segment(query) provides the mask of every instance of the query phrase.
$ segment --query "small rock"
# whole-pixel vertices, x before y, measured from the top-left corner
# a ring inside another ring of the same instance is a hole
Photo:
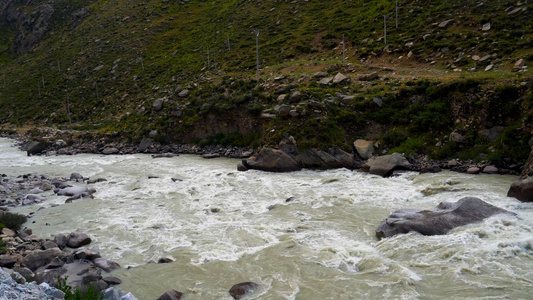
[[[235,299],[233,300],[238,300],[240,299],[247,294],[249,294],[255,291],[259,286],[259,285],[253,282],[245,282],[237,284],[236,284],[229,289],[229,294]]]
[[[180,300],[182,297],[182,293],[175,290],[169,290],[159,297],[157,300]]]
[[[491,71],[494,67],[494,66],[495,65],[491,64],[489,65],[485,68],[486,73],[487,71]]]
[[[379,78],[379,76],[377,72],[373,72],[371,73],[358,75],[360,76],[358,77],[360,81],[371,81],[375,80]]]
[[[498,168],[497,168],[493,166],[487,166],[483,168],[483,173],[488,174],[498,174],[499,171]]]
[[[476,167],[471,167],[467,169],[466,173],[469,174],[479,174],[480,172],[480,168]]]
[[[490,22],[485,24],[482,26],[482,31],[489,31],[491,28],[491,24]]]
[[[67,246],[71,248],[78,248],[85,245],[90,244],[92,240],[91,239],[87,234],[78,232],[72,232],[68,237],[67,242]]]
[[[452,24],[454,21],[454,19],[450,19],[445,21],[444,21],[439,24],[438,27],[441,28],[445,28]]]
[[[349,77],[344,75],[340,73],[337,73],[333,79],[333,84],[339,84],[348,83],[349,81]]]

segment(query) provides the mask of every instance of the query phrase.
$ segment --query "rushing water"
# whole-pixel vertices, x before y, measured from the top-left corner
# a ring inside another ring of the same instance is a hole
[[[186,299],[232,299],[227,291],[234,283],[253,281],[263,286],[251,299],[531,299],[533,291],[533,206],[505,196],[515,177],[494,175],[469,175],[449,172],[421,175],[412,172],[386,179],[345,169],[322,171],[304,171],[280,174],[255,171],[236,172],[237,160],[223,158],[211,160],[185,155],[174,158],[153,159],[148,155],[103,156],[93,155],[29,157],[12,146],[12,140],[0,139],[0,173],[15,175],[36,172],[52,176],[68,176],[75,171],[92,178],[103,177],[109,181],[93,185],[98,190],[94,198],[63,204],[65,197],[57,197],[48,191],[48,200],[38,206],[16,208],[21,213],[36,212],[28,224],[38,236],[48,237],[55,233],[67,233],[77,230],[88,233],[93,239],[91,246],[99,249],[104,257],[119,262],[124,268],[112,274],[124,280],[121,289],[132,292],[140,299],[155,299],[170,288],[186,293]],[[475,196],[490,203],[517,213],[518,217],[496,216],[479,223],[459,228],[444,236],[424,236],[412,233],[378,241],[374,231],[381,221],[397,208],[432,208],[442,201],[455,201],[466,196]],[[149,263],[166,256],[176,261],[169,264]],[[183,180],[172,182],[171,177]]]

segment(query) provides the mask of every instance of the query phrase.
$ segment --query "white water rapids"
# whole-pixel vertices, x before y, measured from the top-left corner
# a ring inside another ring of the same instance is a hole
[[[94,199],[82,199],[64,205],[65,198],[46,193],[47,200],[40,205],[13,209],[21,213],[36,212],[27,224],[39,238],[79,230],[94,238],[91,246],[99,249],[103,257],[116,261],[125,268],[112,272],[124,282],[118,288],[131,292],[140,299],[155,299],[171,288],[185,293],[185,299],[232,299],[227,290],[234,284],[249,280],[262,286],[250,299],[531,299],[533,292],[533,205],[506,197],[507,190],[516,177],[495,175],[470,175],[448,172],[420,175],[412,171],[393,178],[383,178],[344,169],[323,171],[306,170],[292,173],[236,172],[237,160],[222,158],[211,160],[189,155],[155,159],[143,154],[118,156],[85,155],[48,157],[38,156],[29,157],[14,147],[12,140],[0,139],[0,173],[19,175],[36,172],[44,175],[69,177],[73,171],[92,178],[103,177],[109,181],[93,185],[97,190]],[[492,204],[517,213],[517,217],[498,215],[479,223],[457,228],[447,235],[430,237],[412,233],[378,241],[374,230],[392,211],[403,208],[431,208],[443,201],[455,201],[466,196],[474,196]],[[149,263],[167,256],[175,261],[168,264]],[[179,178],[183,181],[173,182],[170,178]]]

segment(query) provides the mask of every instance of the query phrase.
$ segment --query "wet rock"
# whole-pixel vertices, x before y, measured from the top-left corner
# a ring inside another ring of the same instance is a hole
[[[374,149],[372,141],[368,141],[360,139],[358,139],[353,144],[357,154],[362,158],[360,159],[366,160],[372,157],[373,155]]]
[[[498,174],[499,171],[498,168],[497,168],[493,166],[487,166],[485,167],[484,167],[482,172],[486,174]]]
[[[109,286],[118,285],[122,283],[122,281],[118,278],[113,276],[109,276],[101,279],[106,282]]]
[[[514,182],[511,186],[507,194],[508,197],[513,197],[521,201],[526,202],[533,202],[533,177],[528,177],[528,178]]]
[[[58,196],[66,196],[77,197],[86,195],[88,196],[93,194],[97,191],[93,188],[90,188],[82,186],[76,186],[72,187],[68,187],[58,190],[57,193]]]
[[[442,171],[441,168],[437,165],[431,165],[433,166],[429,166],[421,168],[419,173],[421,174],[428,173],[437,173]]]
[[[476,167],[469,167],[466,171],[467,174],[479,174],[480,172],[480,168]]]
[[[169,290],[159,297],[157,300],[180,300],[182,297],[182,293],[175,290]]]
[[[63,257],[64,255],[62,251],[58,248],[51,248],[53,249],[41,250],[37,250],[27,253],[23,260],[23,266],[27,266],[30,270],[34,271],[41,267],[42,267],[48,264],[57,257]]]
[[[83,248],[83,249],[78,250],[74,253],[74,257],[77,259],[85,259],[91,261],[95,260],[96,258],[100,258],[101,256],[99,251],[95,249],[87,249]]]
[[[84,178],[80,173],[73,173],[70,175],[70,179],[71,181],[82,182]]]
[[[382,222],[376,230],[376,235],[379,239],[393,236],[397,234],[407,233],[413,231],[426,235],[439,235],[448,233],[452,229],[469,224],[482,221],[484,219],[497,214],[504,214],[515,215],[515,214],[487,203],[475,197],[465,197],[454,203],[448,202],[441,202],[436,208],[419,210],[415,209],[409,209],[397,210]]]
[[[41,283],[45,282],[49,284],[51,286],[57,287],[58,285],[58,277],[65,275],[67,273],[67,269],[60,267],[61,268],[49,269],[40,269],[35,272],[35,281],[40,284]]]
[[[341,168],[345,167],[349,168],[349,166],[346,166],[336,159],[335,157],[328,153],[320,150],[314,149],[310,149],[306,151],[297,155],[295,158],[297,162],[300,166],[304,168],[317,169],[330,169]]]
[[[299,166],[296,160],[292,157],[286,153],[280,150],[269,148],[263,148],[259,153],[253,156],[246,160],[243,160],[243,165],[249,169],[255,169],[264,171],[277,172],[288,172],[301,170],[301,166]]]
[[[11,268],[17,263],[19,263],[23,261],[23,259],[22,255],[18,254],[3,254],[5,255],[0,255],[0,267]]]
[[[234,300],[238,300],[242,298],[244,296],[248,294],[252,293],[259,288],[259,285],[253,282],[242,282],[244,283],[239,283],[234,285],[230,288],[229,293],[233,298]]]
[[[405,157],[401,154],[397,153],[392,153],[394,154],[382,156],[370,158],[362,167],[361,171],[365,171],[370,173],[384,177],[389,177],[393,171],[398,170],[411,170],[412,166]]]
[[[43,152],[47,149],[48,145],[48,144],[44,142],[40,142],[34,141],[35,142],[31,142],[29,146],[28,145],[27,154],[28,156],[36,154],[39,154]]]
[[[180,155],[173,153],[165,153],[161,154],[152,155],[150,156],[154,159],[159,158],[170,158],[177,157]]]
[[[67,239],[67,246],[71,248],[78,248],[85,245],[90,244],[92,240],[91,239],[87,234],[79,232],[74,232],[70,233]]]
[[[66,247],[68,240],[66,236],[62,234],[56,234],[54,238],[54,243],[57,244],[60,249],[64,249],[62,248]]]
[[[120,266],[118,263],[102,258],[97,258],[93,261],[96,266],[105,271],[109,273],[110,272],[118,268],[120,268]]]
[[[220,154],[216,153],[205,153],[207,154],[203,154],[201,157],[205,159],[209,159],[218,158],[220,157]]]
[[[93,184],[107,181],[107,179],[103,178],[99,178],[95,179],[91,179],[87,180],[87,184]]]
[[[45,240],[47,241],[42,242],[42,248],[45,250],[53,248],[59,248],[57,244],[54,242],[49,240]]]
[[[240,171],[245,172],[243,171],[248,171],[248,168],[242,163],[238,163],[237,166],[237,170]]]
[[[119,154],[120,151],[117,148],[113,147],[107,147],[103,149],[102,152],[104,155],[108,155]]]
[[[133,294],[129,293],[127,293],[119,289],[115,289],[114,287],[111,287],[102,292],[102,300],[138,300]]]
[[[164,257],[165,258],[160,258],[157,263],[160,264],[170,263],[174,261],[170,258]]]

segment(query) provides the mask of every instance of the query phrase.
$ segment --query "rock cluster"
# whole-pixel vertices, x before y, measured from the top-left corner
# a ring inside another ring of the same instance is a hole
[[[96,191],[94,188],[87,186],[81,186],[80,183],[92,184],[104,181],[107,181],[103,178],[86,178],[78,173],[72,173],[69,179],[60,177],[55,177],[51,178],[42,174],[34,173],[21,175],[16,177],[0,174],[0,193],[3,197],[0,201],[0,205],[6,206],[30,205],[45,201],[47,196],[53,193],[59,196],[67,196],[66,203],[82,198],[91,198]]]

